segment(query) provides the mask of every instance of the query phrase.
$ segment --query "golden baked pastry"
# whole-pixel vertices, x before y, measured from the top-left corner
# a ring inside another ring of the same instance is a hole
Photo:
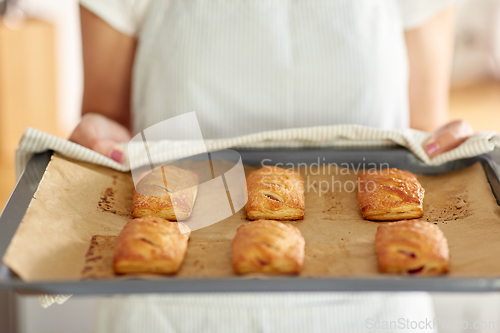
[[[134,218],[149,216],[155,216],[164,218],[168,220],[177,221],[189,219],[195,202],[199,177],[197,173],[193,171],[181,169],[175,166],[164,166],[155,169],[148,174],[139,181],[133,195],[132,212]]]
[[[184,224],[180,222],[171,222],[158,217],[145,217],[132,220],[127,223],[121,232],[117,239],[114,252],[113,268],[116,273],[129,274],[173,274],[178,271],[186,252],[188,239],[190,234],[190,229]]]
[[[303,219],[305,207],[304,184],[303,179],[301,175],[289,169],[288,170],[272,166],[266,166],[249,174],[247,178],[248,199],[246,205],[246,212],[250,220],[262,219],[283,220],[292,220]]]
[[[387,221],[417,218],[421,217],[423,213],[423,206],[424,190],[413,173],[392,168],[376,171],[370,171],[363,174],[358,177],[358,201],[363,217],[369,220]]]
[[[403,221],[386,224],[379,226],[376,233],[375,248],[380,272],[408,275],[437,275],[447,272],[449,264],[449,252],[447,240],[441,230],[435,225],[431,223],[418,220]]]
[[[240,274],[253,273],[282,274],[298,274],[301,270],[304,259],[304,252],[305,242],[299,230],[294,226],[276,221],[266,220],[259,220],[242,225],[238,228],[232,244],[233,254],[233,267],[236,273]]]
[[[85,264],[81,273],[83,279],[108,278],[113,277],[114,273],[112,268],[114,248],[117,236],[93,235],[91,240],[89,248],[85,256]]]

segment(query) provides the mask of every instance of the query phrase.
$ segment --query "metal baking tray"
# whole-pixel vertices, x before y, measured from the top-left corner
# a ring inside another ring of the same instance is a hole
[[[229,292],[292,292],[347,291],[418,291],[441,292],[483,292],[500,291],[500,278],[448,278],[446,276],[431,278],[381,276],[374,278],[322,278],[276,277],[268,279],[227,278],[221,279],[180,279],[146,280],[142,279],[116,280],[34,282],[26,283],[7,267],[1,263],[0,268],[0,288],[7,288],[30,294],[121,294],[144,293]],[[408,150],[402,148],[358,149],[318,149],[294,149],[238,150],[242,157],[243,163],[250,165],[259,165],[265,159],[270,159],[265,164],[290,163],[317,163],[319,156],[324,163],[387,163],[392,167],[403,169],[422,174],[440,174],[465,168],[479,161],[482,165],[497,201],[500,206],[500,150],[496,150],[492,153],[435,166],[427,166]],[[18,183],[0,217],[0,258],[4,255],[11,240],[26,211],[50,160],[52,152],[46,152],[33,156]]]

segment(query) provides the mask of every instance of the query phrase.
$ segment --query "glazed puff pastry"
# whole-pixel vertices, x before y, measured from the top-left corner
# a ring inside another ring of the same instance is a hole
[[[184,224],[180,222],[171,222],[158,217],[145,217],[132,220],[127,223],[121,232],[116,241],[113,260],[113,268],[116,273],[125,274],[173,274],[177,272],[184,258],[190,233],[190,229]]]
[[[423,206],[424,190],[413,173],[392,168],[376,171],[371,171],[363,174],[358,177],[358,201],[363,217],[369,220],[387,221],[418,218],[422,216],[423,212]]]
[[[403,221],[386,224],[379,226],[376,233],[375,248],[380,272],[407,275],[436,275],[444,273],[448,271],[449,261],[449,252],[447,240],[441,230],[435,225],[431,223],[418,220]]]
[[[163,218],[174,221],[186,220],[190,217],[196,197],[199,177],[197,173],[193,171],[181,169],[175,166],[164,166],[155,169],[148,174],[139,181],[133,195],[132,212],[134,218],[149,216],[154,216]]]
[[[294,226],[276,221],[268,220],[259,220],[242,225],[238,228],[232,244],[233,254],[233,267],[236,273],[240,274],[255,273],[278,274],[298,274],[301,270],[304,259],[304,252],[305,242],[299,230]]]
[[[305,207],[304,184],[302,176],[296,172],[272,166],[266,166],[249,174],[246,181],[248,193],[248,200],[246,204],[246,212],[250,220],[262,219],[283,220],[292,220],[303,219]]]

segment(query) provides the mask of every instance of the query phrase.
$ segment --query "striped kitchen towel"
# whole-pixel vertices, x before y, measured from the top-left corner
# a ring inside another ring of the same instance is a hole
[[[42,308],[47,308],[51,305],[55,303],[59,304],[60,305],[67,301],[72,295],[39,295],[39,301]]]
[[[427,133],[411,129],[388,130],[372,128],[358,125],[333,125],[262,132],[238,137],[210,140],[206,140],[202,142],[182,141],[164,141],[152,143],[148,142],[149,154],[166,161],[178,159],[207,151],[213,151],[231,148],[326,147],[359,147],[393,146],[397,145],[405,147],[411,151],[427,165],[438,165],[449,161],[461,159],[487,153],[500,146],[500,134],[493,132],[479,132],[475,134],[460,146],[448,152],[439,155],[430,159],[421,145],[431,136]],[[130,166],[127,158],[124,163],[117,163],[109,158],[77,144],[45,133],[32,128],[27,128],[16,151],[16,173],[18,178],[33,154],[48,150],[52,150],[66,157],[112,168],[121,171],[130,171]],[[134,152],[144,150],[144,143],[121,144],[126,156],[128,151],[136,156]],[[134,165],[149,163],[146,159],[142,161],[134,161]]]

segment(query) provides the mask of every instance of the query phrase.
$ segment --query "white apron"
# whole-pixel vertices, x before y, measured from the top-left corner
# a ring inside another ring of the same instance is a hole
[[[417,26],[443,8],[450,0],[150,0],[81,0],[83,4],[121,32],[138,36],[139,40],[133,75],[133,125],[136,132],[176,115],[196,111],[204,138],[221,138],[275,129],[334,124],[359,124],[383,128],[400,128],[409,126],[408,95],[408,70],[403,29]],[[192,294],[113,297],[101,299],[97,332],[104,332],[302,332],[387,332],[408,331],[400,325],[384,328],[383,324],[432,320],[433,314],[431,299],[427,294],[337,293],[257,293],[253,294]],[[418,331],[435,331],[427,326]]]
[[[424,293],[306,293],[276,293],[256,294],[247,293],[243,294],[194,294],[135,296],[101,298],[98,311],[97,332],[116,333],[149,332],[210,333],[251,333],[255,332],[270,333],[300,333],[343,332],[347,333],[368,332],[408,332],[413,330],[420,332],[437,332],[432,325],[434,316],[432,302],[429,295]]]
[[[138,131],[176,115],[196,111],[205,139],[237,136],[262,131],[298,127],[340,124],[357,124],[383,128],[409,127],[408,101],[407,92],[408,70],[402,23],[396,2],[388,0],[318,0],[314,1],[298,0],[249,1],[239,0],[153,0],[140,31],[133,80],[134,130]]]

